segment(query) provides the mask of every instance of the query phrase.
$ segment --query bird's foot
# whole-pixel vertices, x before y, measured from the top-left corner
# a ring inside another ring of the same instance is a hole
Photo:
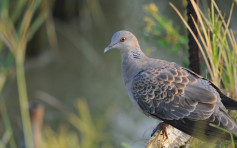
[[[164,140],[164,138],[168,139],[167,129],[169,125],[170,124],[165,124],[165,122],[162,130],[163,138]]]
[[[154,136],[155,133],[161,131],[162,131],[163,138],[164,138],[168,139],[167,128],[167,127],[170,125],[163,122],[162,122],[158,124],[154,129],[151,135],[151,137]]]

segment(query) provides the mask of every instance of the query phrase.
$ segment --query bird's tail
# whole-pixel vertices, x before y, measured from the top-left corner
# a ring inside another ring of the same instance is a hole
[[[211,141],[217,139],[224,139],[229,140],[231,139],[230,134],[219,128],[212,126],[208,120],[202,120],[194,121],[187,119],[183,119],[181,123],[181,121],[173,120],[165,120],[163,121],[188,134],[193,136],[194,137],[201,139],[205,141]],[[232,133],[235,140],[237,140],[237,136],[236,132],[237,126],[229,116],[224,116],[225,118],[224,120],[228,121],[228,124],[225,126],[221,126],[225,129],[226,129]],[[219,124],[224,124],[219,122],[217,123],[216,124],[214,120],[213,124],[219,126]],[[218,121],[218,119],[215,120]],[[229,129],[226,128],[228,127]]]
[[[221,92],[221,90],[210,81],[209,81],[212,87],[214,87],[219,94],[221,99],[221,101],[226,108],[226,109],[231,110],[237,110],[237,101],[233,99],[230,98]]]
[[[229,110],[237,110],[237,101],[232,99],[228,97],[223,94],[220,95],[221,99],[221,100],[224,106]]]
[[[237,139],[237,125],[236,123],[226,112],[222,111],[219,113],[219,117],[222,119],[219,119],[221,127],[222,127],[228,130],[233,136],[236,141]]]

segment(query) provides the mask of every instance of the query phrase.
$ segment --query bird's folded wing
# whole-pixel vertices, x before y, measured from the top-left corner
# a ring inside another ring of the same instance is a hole
[[[214,93],[210,91],[203,88],[196,84],[200,83],[198,78],[189,73],[184,69],[180,67],[176,67],[170,68],[162,67],[164,68],[152,68],[142,71],[134,78],[132,86],[132,91],[134,98],[138,103],[141,108],[146,114],[158,117],[158,118],[168,120],[179,120],[184,118],[192,120],[203,120],[207,119],[212,115],[214,111],[217,98]]]

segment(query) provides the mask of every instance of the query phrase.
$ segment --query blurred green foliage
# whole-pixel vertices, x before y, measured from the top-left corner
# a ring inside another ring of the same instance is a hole
[[[18,1],[18,6],[12,14],[9,14],[10,6],[10,1],[6,0],[5,1],[1,1],[2,3],[0,11],[1,12],[0,19],[0,34],[1,38],[7,46],[11,53],[14,57],[16,64],[16,69],[19,94],[19,99],[20,105],[19,103],[21,113],[23,129],[24,133],[25,144],[26,148],[30,148],[33,147],[33,138],[32,134],[29,114],[28,107],[28,101],[25,83],[24,67],[24,63],[26,46],[28,39],[29,30],[32,18],[36,8],[40,5],[40,1],[32,1],[28,2],[22,1]],[[2,70],[9,67],[3,67],[1,71],[2,73],[3,79],[1,86],[4,86],[6,81],[6,73],[8,69]],[[6,129],[5,133],[11,132],[13,131],[10,126],[5,124]],[[4,145],[1,146],[5,147],[8,142],[2,138]],[[13,134],[9,140],[9,141],[14,140]],[[26,4],[26,11],[24,11],[23,8]],[[22,13],[23,17],[19,17]],[[17,26],[14,24],[17,22]],[[4,109],[3,112],[7,112]],[[14,147],[16,145],[10,145]]]
[[[147,33],[148,31],[148,36],[154,38],[157,42],[157,46],[158,48],[161,47],[165,48],[172,52],[182,49],[187,49],[188,39],[187,35],[181,35],[178,28],[175,28],[171,20],[166,18],[165,16],[160,13],[159,14],[158,8],[154,3],[150,3],[150,4],[144,6],[145,11],[149,13],[150,16],[148,16],[144,17],[144,21],[147,23],[146,28]]]
[[[237,48],[236,39],[233,32],[229,27],[234,4],[232,6],[230,10],[229,17],[225,19],[226,16],[223,16],[220,10],[214,0],[211,0],[211,7],[208,11],[208,14],[204,14],[197,4],[192,0],[191,0],[192,4],[197,15],[200,26],[194,21],[196,29],[197,29],[200,40],[194,35],[190,27],[177,9],[171,3],[171,5],[178,14],[195,39],[203,56],[206,65],[208,70],[208,74],[213,83],[224,91],[228,95],[234,99],[236,99],[237,85],[236,87],[237,77],[237,65],[236,67],[237,59]],[[231,143],[227,143],[226,141],[221,141],[219,145],[213,146],[214,147],[218,146],[221,147],[229,147],[230,144],[234,148],[234,142],[232,134],[224,129],[213,125],[215,127],[223,130],[231,135]],[[236,120],[236,111],[232,111],[230,115]],[[198,143],[198,147],[200,143],[194,140],[190,143]]]
[[[227,94],[234,99],[236,99],[237,86],[237,65],[236,67],[237,59],[237,46],[236,39],[233,32],[229,27],[234,4],[232,6],[230,10],[228,18],[225,16],[223,16],[215,1],[211,0],[211,7],[208,11],[208,14],[204,14],[201,9],[197,5],[193,4],[196,13],[200,24],[200,28],[197,24],[197,22],[194,22],[201,40],[199,40],[194,36],[195,39],[199,47],[208,70],[208,74],[215,85],[222,89]],[[176,11],[179,15],[186,26],[192,33],[191,29],[176,8]]]
[[[125,148],[132,148],[132,146],[128,144],[123,142],[123,143],[120,144]]]
[[[110,142],[110,141],[109,137],[105,131],[107,126],[108,118],[108,114],[112,114],[109,110],[105,114],[100,116],[100,119],[94,120],[96,119],[92,116],[91,116],[87,102],[83,99],[78,99],[77,105],[76,106],[78,113],[76,114],[71,112],[66,114],[68,114],[68,119],[67,121],[75,128],[69,130],[69,129],[64,126],[66,125],[62,125],[58,132],[54,132],[51,127],[44,127],[43,129],[44,147],[47,148],[57,147],[64,148],[99,148],[97,147],[106,148],[112,148],[113,146]]]
[[[69,131],[65,126],[61,126],[58,132],[53,131],[52,128],[48,127],[44,127],[44,137],[45,139],[44,144],[44,148],[51,148],[55,147],[62,148],[74,148],[76,147],[81,148],[77,133],[73,131]]]
[[[53,50],[57,48],[57,41],[54,24],[52,19],[51,8],[54,1],[40,0],[32,0],[28,1],[26,0],[14,1],[4,0],[0,2],[0,35],[1,39],[0,44],[0,110],[2,119],[1,121],[4,126],[3,133],[0,140],[0,147],[4,148],[7,147],[14,148],[19,147],[21,142],[27,148],[39,147],[52,148],[52,147],[69,148],[81,147],[82,148],[98,148],[96,147],[109,148],[113,145],[109,142],[109,138],[105,131],[106,127],[106,119],[110,118],[112,112],[110,110],[98,119],[91,116],[87,102],[82,99],[78,100],[77,105],[78,114],[72,113],[73,112],[68,113],[68,125],[62,125],[59,131],[54,131],[52,127],[48,126],[43,126],[40,135],[43,139],[40,145],[34,146],[33,140],[35,136],[34,134],[40,134],[35,132],[34,125],[30,123],[28,107],[27,87],[26,87],[24,67],[25,53],[28,41],[32,39],[38,29],[44,24],[46,25],[48,40]],[[7,84],[7,82],[10,77],[10,71],[16,71],[16,75],[18,82],[19,98],[21,113],[21,118],[24,137],[16,137],[15,132],[19,133],[22,129],[13,129],[6,109],[7,105],[3,97],[4,88]],[[16,67],[14,69],[14,62],[16,63]],[[30,129],[32,125],[33,130]],[[6,50],[7,47],[10,50]]]
[[[108,137],[104,132],[105,128],[106,130],[107,123],[106,119],[107,119],[106,115],[111,113],[109,111],[103,115],[100,116],[100,119],[94,120],[93,119],[90,114],[88,107],[88,105],[85,100],[78,100],[77,105],[78,115],[75,115],[71,114],[69,118],[70,123],[79,131],[81,135],[80,139],[81,147],[84,148],[88,147],[89,148],[95,148],[99,145],[102,147],[112,147],[108,143],[109,138]]]

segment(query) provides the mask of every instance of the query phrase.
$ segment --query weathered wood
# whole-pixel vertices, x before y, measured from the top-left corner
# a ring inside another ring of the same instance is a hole
[[[158,132],[152,136],[147,145],[146,148],[174,148],[179,147],[185,145],[190,139],[192,137],[175,128],[169,125],[167,128],[167,131],[168,139],[164,136],[162,132]]]

